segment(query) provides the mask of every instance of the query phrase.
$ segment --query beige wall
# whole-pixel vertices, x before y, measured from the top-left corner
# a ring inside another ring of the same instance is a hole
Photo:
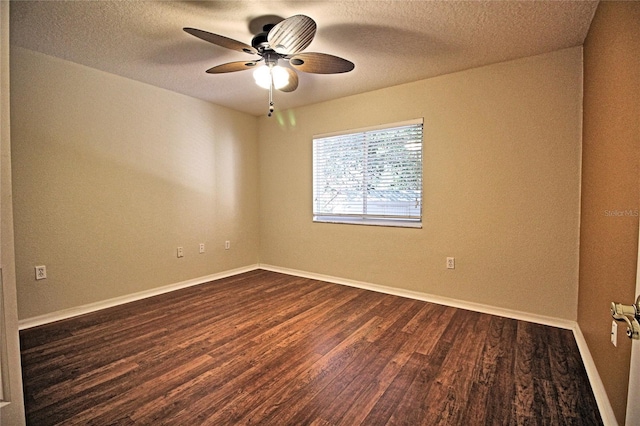
[[[577,48],[485,67],[302,108],[258,119],[206,103],[16,47],[12,52],[13,142],[17,269],[20,318],[28,318],[256,263],[269,264],[566,319],[576,318],[581,107],[581,48]],[[311,137],[315,134],[411,119],[425,116],[424,223],[422,230],[311,223]],[[47,265],[48,280],[35,282],[33,267]],[[456,270],[444,268],[445,256],[456,256]],[[176,259],[175,247],[185,246],[186,258]],[[197,255],[197,244],[205,241],[208,252]],[[233,250],[223,251],[222,241],[231,239]]]
[[[20,48],[11,48],[11,103],[16,251],[19,313],[21,319],[33,317],[258,263],[259,231],[258,227],[257,138],[257,118],[181,95]],[[35,265],[46,265],[48,278],[42,281],[34,280]],[[184,246],[185,258],[177,259],[177,246]],[[198,244],[206,243],[206,252],[198,255]],[[231,240],[231,250],[224,250],[224,240]]]
[[[10,85],[9,48],[9,2],[1,1],[0,6],[0,240],[0,262],[2,269],[0,284],[0,368],[2,372],[2,380],[3,400],[9,404],[0,403],[0,425],[21,426],[25,423],[18,327],[17,296],[16,287],[13,227],[10,143],[10,104],[9,89]]]
[[[580,270],[578,309],[578,322],[588,344],[618,421],[622,424],[625,414],[630,358],[630,342],[624,334],[626,327],[619,326],[618,347],[613,347],[610,342],[611,317],[609,313],[609,302],[616,301],[629,304],[634,300],[638,239],[638,210],[640,206],[639,162],[640,158],[640,2],[601,2],[598,8],[584,46],[584,116],[582,186]]]
[[[576,319],[581,139],[582,67],[581,47],[489,66],[319,104],[259,119],[260,132],[261,263],[453,298],[569,320]],[[424,116],[424,208],[422,229],[413,229],[312,223],[312,135],[411,119]],[[456,256],[456,270],[445,270],[445,257]],[[332,75],[322,79],[330,85]]]

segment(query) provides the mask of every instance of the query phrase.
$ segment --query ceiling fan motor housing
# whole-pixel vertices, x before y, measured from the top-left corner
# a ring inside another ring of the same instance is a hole
[[[274,24],[268,24],[263,26],[263,32],[257,34],[252,40],[251,45],[259,51],[261,51],[269,47],[268,40],[268,34],[271,29],[276,25]]]

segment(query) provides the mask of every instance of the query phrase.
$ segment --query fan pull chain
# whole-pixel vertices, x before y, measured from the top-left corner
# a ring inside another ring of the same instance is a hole
[[[268,117],[271,117],[274,110],[273,93],[273,80],[272,80],[270,85],[269,92],[269,110]]]
[[[274,110],[273,93],[274,82],[273,81],[273,76],[270,69],[270,75],[269,96],[269,110],[268,117],[271,117]]]

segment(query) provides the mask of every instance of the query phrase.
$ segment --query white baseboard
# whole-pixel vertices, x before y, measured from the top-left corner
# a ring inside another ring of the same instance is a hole
[[[450,298],[419,292],[341,278],[263,264],[260,264],[260,269],[329,282],[379,292],[438,304],[453,307],[509,318],[520,320],[572,330],[575,326],[575,321],[539,315],[487,305]]]
[[[260,267],[257,264],[225,271],[189,280],[131,294],[102,301],[63,310],[31,318],[24,319],[19,321],[19,330],[22,330],[89,313],[131,302],[189,287],[228,277],[242,273],[258,269]]]
[[[605,426],[618,426],[613,410],[594,362],[583,335],[576,321],[544,316],[465,301],[418,292],[340,278],[270,265],[261,264],[260,269],[349,286],[438,304],[519,320],[566,329],[572,330],[584,364],[603,422]]]
[[[605,426],[618,426],[618,423],[607,395],[602,381],[592,357],[583,334],[577,322],[573,330],[575,339],[581,355],[592,389],[594,393],[603,422]]]

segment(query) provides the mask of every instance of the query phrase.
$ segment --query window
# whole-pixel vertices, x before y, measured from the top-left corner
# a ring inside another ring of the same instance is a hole
[[[422,211],[422,165],[423,119],[344,133],[315,136],[313,140],[313,221],[411,227],[421,227]]]

